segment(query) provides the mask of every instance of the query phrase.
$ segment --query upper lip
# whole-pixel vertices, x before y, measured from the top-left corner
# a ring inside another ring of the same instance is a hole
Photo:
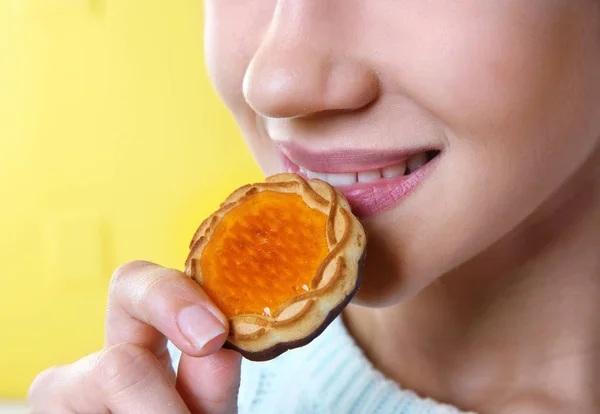
[[[410,148],[390,150],[386,149],[342,149],[323,151],[317,151],[305,148],[293,142],[278,142],[277,146],[281,153],[291,160],[294,163],[310,171],[326,173],[351,173],[379,169],[405,162],[413,155],[436,149],[432,147],[428,147]]]

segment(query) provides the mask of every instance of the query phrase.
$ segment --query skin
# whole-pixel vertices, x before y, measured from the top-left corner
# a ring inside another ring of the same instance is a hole
[[[222,324],[226,319],[196,283],[177,270],[167,269],[152,263],[138,261],[121,266],[114,274],[111,280],[106,320],[105,348],[70,365],[51,368],[41,373],[33,382],[28,393],[28,407],[30,413],[124,414],[137,412],[162,414],[215,413],[236,413],[237,393],[239,386],[241,357],[236,352],[220,349],[226,338],[228,326]],[[183,352],[177,375],[173,371],[167,348],[167,338]],[[190,307],[199,309],[190,329],[186,329],[181,317]]]
[[[289,140],[310,150],[436,148],[442,151],[438,163],[418,189],[394,208],[363,221],[370,239],[365,280],[355,304],[343,314],[347,327],[373,363],[389,377],[423,395],[467,409],[491,413],[590,413],[600,411],[599,367],[600,355],[600,257],[600,47],[600,4],[597,0],[411,1],[306,0],[206,1],[206,56],[209,73],[219,95],[232,112],[265,174],[279,172],[276,143]],[[160,292],[136,266],[118,271],[107,318],[107,349],[93,357],[46,372],[33,384],[30,399],[33,405],[57,400],[68,408],[83,400],[117,411],[102,393],[86,389],[78,368],[99,375],[98,383],[122,386],[135,400],[131,378],[106,378],[105,355],[117,354],[114,364],[127,373],[137,368],[126,355],[139,353],[166,366],[164,350],[165,335],[186,353],[176,387],[166,385],[164,371],[152,370],[155,394],[202,412],[198,407],[216,401],[233,410],[240,359],[220,349],[224,334],[198,350],[178,336],[177,316],[190,302],[211,306],[200,288],[189,286],[190,292],[170,286],[185,283],[177,272],[150,268],[170,275]],[[223,372],[222,382],[209,381],[212,363]],[[209,330],[197,329],[196,336],[206,342]],[[136,402],[140,408],[146,401],[141,394]],[[56,386],[58,379],[69,386]]]

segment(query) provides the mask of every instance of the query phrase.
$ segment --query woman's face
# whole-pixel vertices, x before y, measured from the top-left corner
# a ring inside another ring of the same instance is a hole
[[[233,114],[266,175],[286,170],[325,179],[343,190],[360,216],[370,237],[365,281],[358,298],[369,305],[385,305],[413,293],[486,249],[534,213],[597,150],[600,133],[600,1],[596,0],[403,0],[206,0],[206,52],[208,69],[218,93]]]

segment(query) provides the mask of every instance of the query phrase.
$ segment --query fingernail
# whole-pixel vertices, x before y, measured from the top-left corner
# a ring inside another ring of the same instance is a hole
[[[177,318],[177,323],[184,336],[191,342],[193,346],[199,350],[203,349],[209,342],[226,332],[225,326],[208,310],[201,306],[191,306],[183,309],[179,314]]]

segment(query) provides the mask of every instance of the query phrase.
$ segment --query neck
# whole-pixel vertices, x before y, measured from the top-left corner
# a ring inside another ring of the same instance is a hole
[[[446,275],[412,299],[384,309],[350,306],[344,314],[349,330],[375,366],[403,386],[424,395],[468,409],[489,413],[505,413],[600,412],[600,389],[597,385],[600,374],[600,189],[600,156],[594,156],[559,192],[524,223],[482,254]]]

